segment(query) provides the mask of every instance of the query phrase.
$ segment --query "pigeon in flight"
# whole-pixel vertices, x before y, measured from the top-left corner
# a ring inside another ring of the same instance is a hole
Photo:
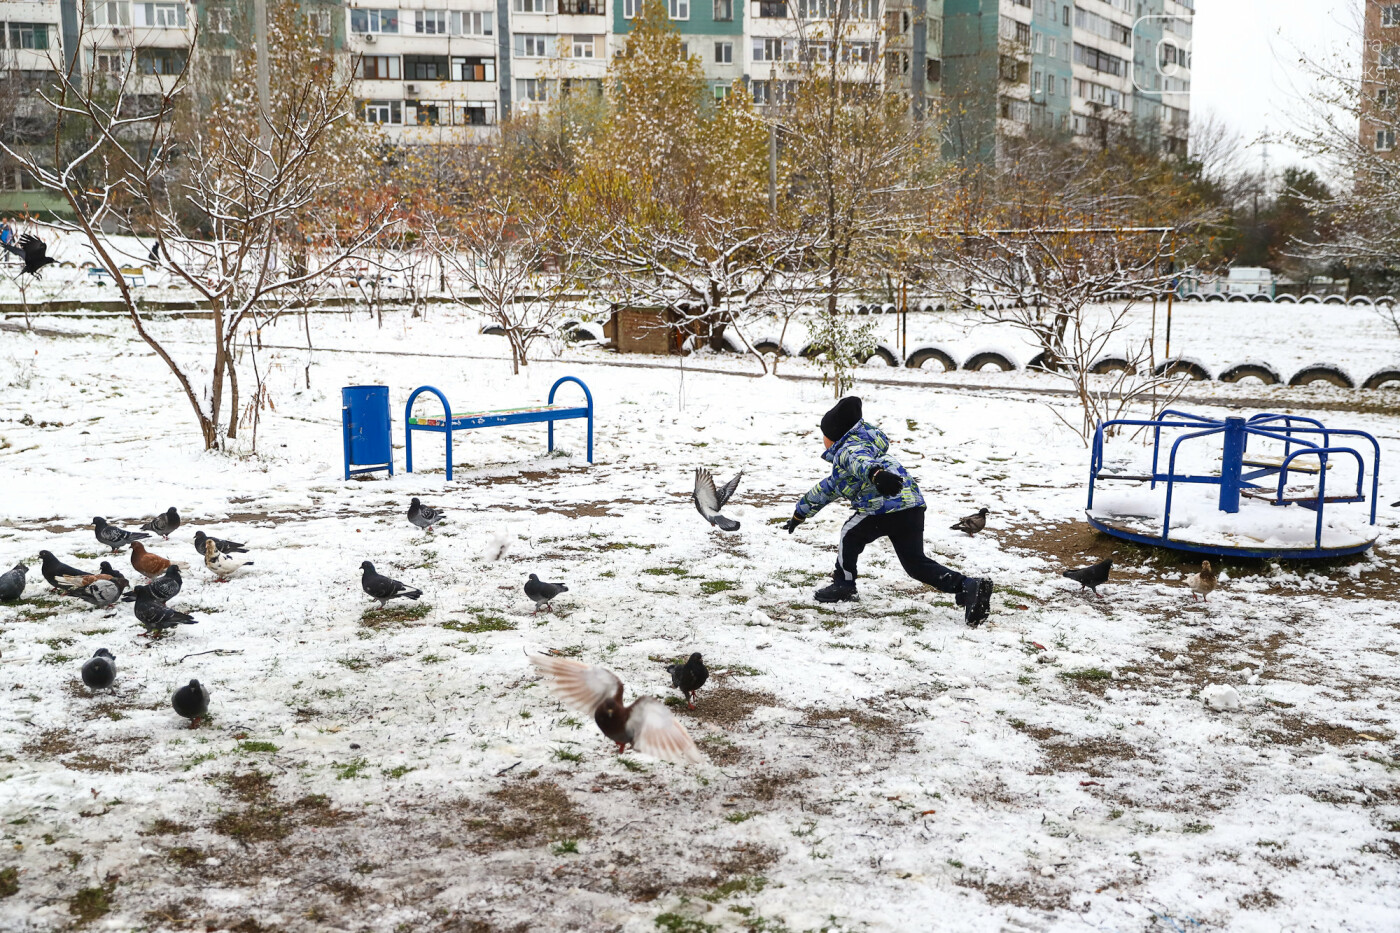
[[[196,728],[200,719],[208,713],[209,691],[196,679],[192,679],[188,684],[175,690],[172,696],[172,706],[176,713],[186,719],[190,720],[190,729]]]
[[[163,605],[176,596],[181,591],[183,582],[179,564],[173,564],[162,574],[145,587],[150,591],[152,599]],[[135,592],[124,594],[121,601],[128,602],[134,602],[136,598]]]
[[[1208,595],[1218,587],[1218,573],[1214,571],[1208,560],[1203,560],[1200,572],[1189,575],[1186,580],[1187,584],[1193,595],[1193,602],[1197,599],[1208,602]]]
[[[26,233],[19,237],[19,246],[17,247],[8,242],[0,242],[0,247],[21,258],[24,264],[23,272],[38,277],[39,272],[44,266],[56,262],[53,258],[46,255],[46,244],[36,236]]]
[[[666,665],[672,679],[672,686],[679,690],[686,697],[689,709],[695,709],[694,701],[697,691],[706,683],[709,673],[700,653],[696,652],[691,654],[686,663]]]
[[[213,540],[206,540],[205,565],[216,574],[220,582],[224,582],[247,566],[252,566],[254,562],[250,560],[245,560],[225,554],[219,551],[216,544]]]
[[[971,536],[975,535],[984,529],[986,524],[986,519],[989,509],[984,507],[979,509],[977,513],[964,517],[950,527],[954,530],[962,531]]]
[[[361,563],[362,575],[362,588],[366,594],[379,601],[379,608],[383,608],[388,600],[395,598],[403,598],[418,600],[423,592],[418,589],[411,589],[402,583],[377,573],[372,562],[366,561]]]
[[[146,634],[150,635],[170,629],[182,624],[196,624],[198,621],[187,614],[168,608],[156,599],[149,586],[143,585],[134,588],[134,614],[139,623],[146,629]]]
[[[182,524],[176,508],[172,506],[167,511],[156,516],[146,523],[140,526],[141,530],[157,533],[166,539]]]
[[[736,489],[742,475],[742,471],[735,475],[727,484],[717,489],[713,478],[709,471],[703,467],[696,469],[692,498],[697,510],[707,521],[725,531],[737,531],[740,527],[740,523],[720,514],[720,509],[724,507]]]
[[[697,763],[703,760],[697,747],[681,723],[676,720],[662,702],[652,697],[639,698],[630,707],[623,704],[623,684],[615,674],[603,668],[564,658],[532,654],[528,659],[550,680],[550,689],[571,709],[591,715],[604,735],[616,744],[619,755],[629,744],[642,753],[666,760]]]
[[[1099,596],[1096,589],[1108,581],[1113,562],[1111,557],[1086,567],[1063,571],[1063,576],[1081,584],[1081,593],[1085,587],[1090,590],[1095,596]]]
[[[431,533],[433,525],[445,519],[445,514],[441,511],[421,504],[419,498],[415,497],[411,499],[407,515],[410,522],[417,527],[426,530]]]
[[[109,608],[117,603],[120,598],[125,587],[124,582],[120,583],[110,580],[99,580],[88,585],[72,588],[65,591],[64,595],[75,597],[89,604],[95,608],[104,609]]]
[[[41,561],[41,574],[54,590],[60,592],[65,588],[58,581],[58,577],[75,577],[80,578],[86,576],[87,572],[73,567],[58,560],[50,551],[42,550],[39,554]]]
[[[10,570],[0,575],[0,601],[8,602],[18,599],[23,593],[26,583],[26,575],[29,568],[20,562]]]
[[[537,614],[541,607],[547,608],[552,612],[552,599],[564,592],[568,592],[568,587],[561,583],[547,583],[539,580],[536,574],[531,573],[524,587],[524,592],[537,605],[533,614]]]
[[[85,685],[94,690],[110,687],[114,681],[116,675],[115,658],[106,648],[100,648],[95,653],[83,666],[81,670],[81,676]]]
[[[248,553],[247,548],[244,544],[207,535],[202,531],[196,531],[194,538],[195,551],[203,557],[206,553],[204,544],[208,541],[212,541],[220,552],[225,554],[238,553]]]
[[[102,517],[94,517],[93,522],[96,539],[101,544],[110,548],[113,553],[117,553],[124,546],[133,541],[151,537],[146,532],[131,532],[110,524]]]
[[[174,563],[167,559],[146,550],[144,545],[140,541],[131,543],[130,562],[135,570],[152,580],[164,573]]]

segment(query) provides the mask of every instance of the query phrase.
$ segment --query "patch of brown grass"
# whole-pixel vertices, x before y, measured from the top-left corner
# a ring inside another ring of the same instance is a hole
[[[672,706],[673,712],[682,717],[691,718],[699,722],[711,723],[724,729],[729,730],[739,725],[751,715],[756,708],[780,705],[775,696],[769,692],[748,690],[727,684],[723,684],[712,689],[702,689],[698,695],[695,710],[688,710],[683,702],[678,706]]]
[[[585,838],[593,832],[589,819],[557,783],[526,778],[489,793],[491,802],[484,806],[485,811],[468,818],[468,826],[478,834],[477,845],[481,849],[514,848],[537,845],[556,840]]]

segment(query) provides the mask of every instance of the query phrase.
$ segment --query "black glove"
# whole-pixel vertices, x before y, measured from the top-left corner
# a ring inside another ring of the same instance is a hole
[[[804,519],[802,517],[794,515],[795,516],[786,522],[783,527],[791,535],[799,525],[803,523]]]
[[[870,480],[882,496],[892,496],[897,494],[903,489],[903,482],[902,478],[883,469],[877,469],[871,475]]]

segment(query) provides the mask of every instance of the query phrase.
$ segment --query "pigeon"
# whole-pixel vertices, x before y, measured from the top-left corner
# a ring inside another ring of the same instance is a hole
[[[743,472],[741,471],[722,487],[716,489],[714,479],[706,468],[696,468],[692,498],[697,510],[708,522],[724,531],[737,531],[740,527],[740,523],[720,514],[719,510],[726,504],[736,489]]]
[[[148,635],[168,630],[182,624],[197,624],[197,620],[188,615],[169,608],[157,600],[149,586],[142,585],[134,588],[134,614],[139,623],[145,628]]]
[[[363,572],[361,581],[364,592],[380,602],[379,608],[383,608],[388,600],[395,598],[420,599],[422,590],[408,588],[405,584],[377,573],[372,563],[366,560],[360,565]]]
[[[1086,567],[1063,571],[1062,576],[1081,584],[1081,593],[1084,588],[1089,589],[1095,596],[1099,596],[1096,589],[1108,581],[1113,562],[1111,557]]]
[[[46,255],[46,244],[34,235],[26,233],[19,237],[19,246],[17,247],[8,242],[0,242],[0,247],[21,258],[24,264],[23,272],[39,278],[38,272],[45,266],[55,262],[53,258]]]
[[[113,554],[119,552],[122,547],[133,541],[151,537],[146,532],[130,532],[110,524],[102,517],[94,517],[93,522],[96,539],[101,544],[110,548]]]
[[[83,666],[81,670],[81,676],[85,685],[94,690],[110,687],[114,681],[116,673],[115,660],[114,656],[105,648],[100,648],[95,653]]]
[[[537,614],[541,607],[547,608],[552,612],[552,599],[564,592],[568,592],[568,587],[561,583],[548,583],[540,581],[536,575],[532,573],[524,586],[524,592],[537,605],[533,614]]]
[[[1193,601],[1199,598],[1203,601],[1208,601],[1208,595],[1217,588],[1218,574],[1212,568],[1209,560],[1203,560],[1200,572],[1189,575],[1186,580],[1187,584],[1193,595]]]
[[[116,581],[124,591],[129,586],[129,582],[125,576],[113,568],[109,561],[103,561],[98,572],[78,576],[62,575],[55,578],[60,585],[70,588],[88,586],[98,581],[107,580]]]
[[[951,530],[963,531],[970,536],[975,535],[983,530],[986,524],[986,517],[989,512],[988,508],[984,507],[979,509],[977,513],[964,517],[951,526]]]
[[[104,609],[111,607],[119,600],[125,587],[125,579],[120,583],[110,580],[99,580],[88,585],[71,588],[65,591],[64,595],[75,597],[88,603],[95,608]]]
[[[175,690],[172,696],[172,706],[176,713],[182,717],[190,720],[190,729],[196,728],[200,719],[206,715],[208,710],[209,692],[198,680],[192,679],[188,684]]]
[[[144,545],[139,542],[131,542],[130,560],[133,568],[148,578],[152,580],[159,576],[172,565],[172,562],[151,552],[146,551]]]
[[[709,671],[703,662],[701,653],[692,653],[684,664],[668,664],[666,670],[671,674],[672,686],[680,690],[687,700],[689,709],[695,709],[694,700],[697,690],[706,683]]]
[[[147,585],[153,599],[163,605],[176,596],[181,591],[183,582],[179,564],[172,564],[164,573]],[[133,591],[122,596],[122,602],[133,602],[137,599]]]
[[[206,546],[205,565],[218,576],[220,582],[225,582],[230,577],[236,574],[245,566],[252,566],[254,562],[250,560],[243,560],[218,551],[216,543],[212,540],[206,540]]]
[[[70,576],[80,578],[86,576],[88,572],[77,569],[58,560],[50,551],[42,550],[39,554],[41,561],[41,574],[54,590],[60,592],[65,588],[58,582],[58,577],[62,576],[66,577]]]
[[[22,563],[18,563],[10,570],[0,575],[0,601],[12,601],[18,599],[22,594],[25,588],[26,582],[25,578],[29,568]]]
[[[140,526],[141,530],[153,532],[160,535],[166,539],[180,526],[181,520],[176,508],[172,506],[167,511],[156,516],[148,522]]]
[[[446,515],[441,511],[421,504],[419,498],[415,497],[411,499],[407,517],[412,524],[431,533],[432,525],[444,520]]]
[[[206,553],[204,544],[208,541],[212,541],[220,552],[225,554],[238,553],[248,553],[245,544],[206,535],[204,531],[196,531],[194,537],[194,544],[196,552],[203,557]]]
[[[591,715],[604,735],[616,744],[619,755],[630,744],[639,752],[666,760],[697,762],[703,761],[698,749],[681,723],[676,720],[662,702],[652,697],[639,698],[630,707],[623,704],[623,684],[615,674],[603,668],[564,658],[532,654],[528,659],[548,677],[552,691],[571,709]]]

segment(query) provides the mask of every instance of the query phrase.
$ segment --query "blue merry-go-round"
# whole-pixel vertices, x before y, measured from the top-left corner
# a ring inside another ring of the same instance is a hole
[[[1377,439],[1363,431],[1329,428],[1315,418],[1271,413],[1218,419],[1169,410],[1150,420],[1114,419],[1099,424],[1093,439],[1086,515],[1090,524],[1102,533],[1131,542],[1216,557],[1316,559],[1360,554],[1374,545],[1380,457]],[[1148,429],[1152,438],[1151,468],[1146,472],[1126,461],[1105,462],[1105,437]],[[1170,442],[1165,471],[1161,470],[1164,438]],[[1220,438],[1218,462],[1210,439]],[[1100,483],[1118,484],[1110,491],[1099,491]],[[1303,521],[1302,511],[1314,513]]]

